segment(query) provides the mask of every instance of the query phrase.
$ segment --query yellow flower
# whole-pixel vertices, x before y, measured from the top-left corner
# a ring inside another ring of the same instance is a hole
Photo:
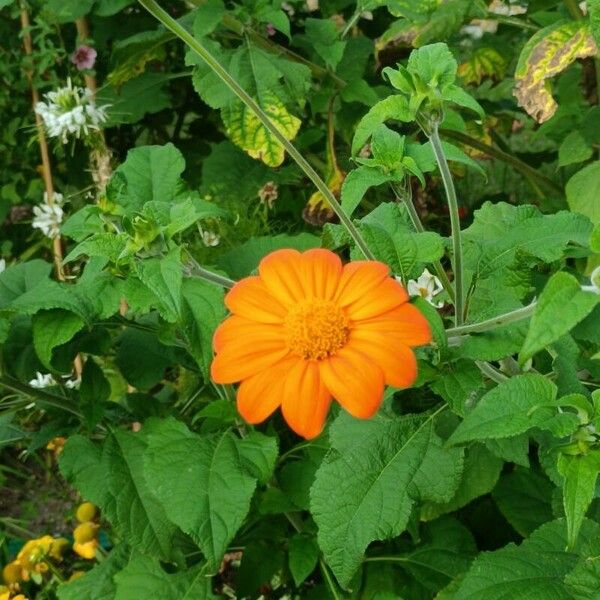
[[[0,586],[0,600],[10,600],[10,595],[11,593],[9,589],[4,586]]]
[[[61,538],[54,538],[48,534],[39,538],[27,541],[18,554],[16,561],[21,567],[21,579],[28,582],[31,573],[43,573],[47,572],[49,568],[46,561],[50,558],[61,560],[64,552],[68,545],[67,539]]]
[[[80,504],[76,512],[76,518],[80,523],[84,523],[92,520],[96,517],[97,511],[97,507],[93,503],[89,502],[85,502]]]
[[[2,572],[3,579],[5,584],[9,586],[19,583],[22,579],[22,568],[21,564],[17,561],[13,561],[5,566]]]
[[[90,541],[96,538],[99,526],[92,522],[88,522],[80,524],[76,527],[73,533],[74,538],[76,543],[85,543]]]
[[[56,459],[62,452],[66,441],[67,441],[65,437],[60,436],[54,438],[47,443],[46,449],[53,451]]]
[[[94,559],[96,555],[96,548],[100,545],[96,539],[91,540],[83,543],[75,542],[73,545],[73,549],[77,554],[83,558],[90,560]]]

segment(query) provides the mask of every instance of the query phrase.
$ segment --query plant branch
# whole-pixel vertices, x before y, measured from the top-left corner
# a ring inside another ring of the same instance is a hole
[[[330,205],[358,247],[367,259],[374,260],[374,256],[366,244],[357,228],[351,220],[342,209],[335,197],[326,184],[301,154],[280,131],[258,104],[253,99],[221,65],[201,43],[180,24],[161,8],[155,0],[137,0],[144,8],[192,49],[196,52],[223,82],[256,116],[275,139],[279,142],[321,193]]]
[[[83,418],[83,415],[75,408],[71,402],[64,398],[38,389],[33,388],[16,380],[11,377],[5,375],[0,377],[0,387],[4,387],[10,390],[29,397],[33,399],[35,403],[41,407],[48,406],[69,412],[79,418]]]
[[[457,198],[454,185],[439,135],[437,122],[433,122],[429,136],[438,167],[442,178],[447,198],[451,222],[453,251],[452,262],[454,277],[454,282],[455,298],[454,302],[455,310],[455,322],[456,326],[460,326],[463,322],[464,314],[464,300],[461,235],[461,229]]]
[[[490,379],[495,382],[501,384],[508,380],[509,378],[498,370],[488,363],[484,361],[475,361],[480,371]]]
[[[449,337],[452,336],[463,335],[482,332],[495,329],[499,327],[507,324],[525,319],[531,316],[535,310],[538,302],[534,301],[528,305],[501,315],[477,323],[459,326],[447,329],[446,332]]]
[[[188,266],[189,273],[191,276],[206,280],[211,283],[230,289],[236,284],[236,281],[203,268],[188,251],[189,260],[190,262]]]
[[[440,133],[445,137],[453,139],[478,150],[493,158],[500,160],[509,164],[529,178],[537,181],[553,191],[561,195],[563,194],[563,189],[555,182],[524,162],[510,154],[476,139],[464,133],[448,129],[441,129]]]

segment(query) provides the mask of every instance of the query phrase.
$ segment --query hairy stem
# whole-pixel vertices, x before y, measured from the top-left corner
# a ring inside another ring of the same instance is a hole
[[[367,259],[374,260],[374,256],[366,244],[359,231],[352,221],[345,213],[336,199],[323,180],[295,147],[285,137],[262,109],[254,100],[221,65],[201,43],[181,25],[160,7],[155,0],[137,0],[144,8],[199,55],[202,59],[225,84],[256,116],[264,126],[283,147],[325,198],[358,247]]]
[[[499,327],[507,324],[525,319],[531,316],[535,310],[537,302],[533,301],[529,305],[489,319],[477,323],[459,326],[452,328],[446,330],[448,336],[454,336],[482,332],[495,329]]]
[[[443,149],[438,130],[438,124],[434,123],[431,129],[429,136],[439,170],[441,175],[445,190],[450,214],[453,251],[452,263],[454,275],[455,304],[455,323],[458,327],[463,323],[464,311],[463,271],[462,262],[462,250],[460,220],[456,193],[453,181]]]
[[[494,382],[499,383],[503,383],[509,379],[509,378],[498,370],[488,363],[484,361],[475,361],[477,365],[481,372]]]
[[[188,253],[189,261],[188,269],[191,276],[203,279],[209,282],[229,289],[233,287],[236,283],[235,281],[231,279],[208,270],[203,267]]]

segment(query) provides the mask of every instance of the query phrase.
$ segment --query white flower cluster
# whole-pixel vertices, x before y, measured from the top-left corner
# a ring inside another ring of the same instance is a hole
[[[53,375],[49,373],[43,374],[40,372],[36,372],[36,377],[28,382],[30,386],[37,389],[42,389],[58,385]],[[68,378],[62,382],[69,389],[78,389],[81,383],[79,378]]]
[[[60,226],[62,222],[64,213],[62,207],[63,198],[62,194],[54,193],[52,203],[48,203],[48,195],[44,191],[44,202],[33,208],[34,216],[32,223],[32,227],[41,230],[45,236],[54,239],[60,235]]]
[[[78,139],[89,134],[90,130],[98,130],[107,119],[106,106],[98,107],[93,100],[93,93],[87,88],[81,88],[73,85],[69,78],[67,86],[45,94],[46,101],[37,103],[34,111],[42,117],[46,131],[50,137],[60,138],[63,144],[67,143],[69,136],[74,136]]]

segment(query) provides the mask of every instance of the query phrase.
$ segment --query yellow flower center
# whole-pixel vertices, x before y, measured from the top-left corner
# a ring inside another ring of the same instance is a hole
[[[348,339],[350,328],[350,323],[343,310],[332,301],[313,299],[301,303],[288,312],[285,323],[288,347],[293,353],[305,359],[311,359],[322,360],[334,354],[345,345]]]

